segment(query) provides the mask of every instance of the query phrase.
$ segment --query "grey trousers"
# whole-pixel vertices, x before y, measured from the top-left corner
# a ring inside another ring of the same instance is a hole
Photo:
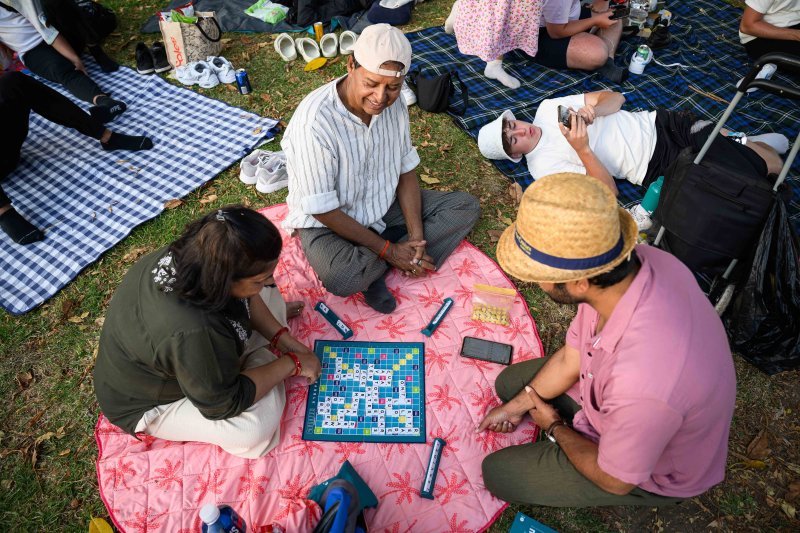
[[[369,249],[346,240],[327,228],[307,228],[298,230],[299,237],[308,261],[317,274],[325,288],[334,295],[348,296],[365,290],[388,271],[390,265]],[[424,237],[427,242],[426,253],[432,257],[438,269],[470,231],[480,216],[480,207],[477,199],[466,192],[446,192],[422,190],[422,214]],[[387,228],[380,236],[392,242],[407,240],[406,223],[398,201],[396,199],[383,218]]]
[[[508,447],[486,456],[482,464],[483,477],[486,488],[500,499],[513,503],[559,507],[581,507],[626,505],[657,506],[680,503],[683,499],[658,495],[638,488],[623,496],[615,495],[604,491],[577,471],[560,447],[547,440],[539,442]],[[501,372],[496,381],[496,389],[499,397],[506,403],[523,389],[540,369],[548,358],[541,358],[512,365]],[[550,401],[564,419],[570,421],[581,407],[569,395],[564,394]]]

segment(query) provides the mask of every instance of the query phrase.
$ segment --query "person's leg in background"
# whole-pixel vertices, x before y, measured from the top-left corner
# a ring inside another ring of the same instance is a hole
[[[93,104],[89,111],[92,116],[103,123],[109,122],[126,110],[126,104],[110,97],[87,75],[75,69],[74,65],[60,54],[51,46],[43,42],[23,55],[23,62],[33,73],[45,79],[61,85],[80,100]]]
[[[99,140],[105,150],[140,150],[152,148],[152,142],[148,137],[130,136],[112,132],[64,96],[25,74],[15,72],[0,75],[0,114],[4,120],[3,127],[0,131],[0,182],[16,168],[19,161],[21,147],[28,134],[29,115],[32,111],[53,122],[76,130],[85,135]],[[4,230],[17,244],[28,244],[44,239],[44,234],[32,225],[14,209],[8,196],[0,188],[0,229]]]
[[[101,15],[90,18],[88,13],[72,0],[42,0],[41,4],[49,24],[58,29],[60,33],[64,36],[79,55],[85,47],[104,72],[112,72],[118,69],[119,65],[104,52],[101,46],[102,41],[116,26],[115,17]],[[107,27],[97,28],[97,24],[103,24]],[[94,6],[94,10],[100,9]]]

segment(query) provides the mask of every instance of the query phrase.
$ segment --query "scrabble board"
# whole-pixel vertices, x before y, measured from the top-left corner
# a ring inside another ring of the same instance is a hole
[[[320,379],[310,387],[303,432],[303,440],[377,442],[426,442],[425,424],[424,343],[394,343],[318,340],[315,344],[315,353],[321,360],[322,372]]]

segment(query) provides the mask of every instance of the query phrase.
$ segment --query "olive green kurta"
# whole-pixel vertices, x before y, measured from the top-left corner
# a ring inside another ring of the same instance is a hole
[[[240,373],[239,359],[251,330],[247,305],[244,300],[232,300],[222,312],[209,312],[181,300],[171,289],[175,274],[165,247],[142,258],[127,273],[114,295],[105,318],[94,373],[95,391],[102,411],[111,422],[132,434],[143,414],[154,407],[187,397],[206,418],[217,420],[235,417],[254,403],[255,384]]]

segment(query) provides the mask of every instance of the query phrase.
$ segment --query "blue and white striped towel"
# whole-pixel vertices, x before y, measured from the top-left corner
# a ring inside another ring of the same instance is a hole
[[[0,231],[0,306],[14,314],[22,314],[44,302],[67,284],[84,268],[125,237],[138,225],[159,215],[168,200],[183,197],[238,161],[251,150],[275,134],[278,122],[254,114],[171,84],[156,76],[142,76],[125,67],[106,75],[93,63],[87,63],[91,77],[106,91],[127,104],[127,111],[108,126],[114,131],[134,135],[148,135],[156,145],[152,150],[140,152],[104,151],[97,141],[31,114],[29,135],[23,147],[20,165],[2,184],[18,211],[46,233],[45,241],[23,246],[14,243]],[[70,97],[61,87],[48,84]]]

